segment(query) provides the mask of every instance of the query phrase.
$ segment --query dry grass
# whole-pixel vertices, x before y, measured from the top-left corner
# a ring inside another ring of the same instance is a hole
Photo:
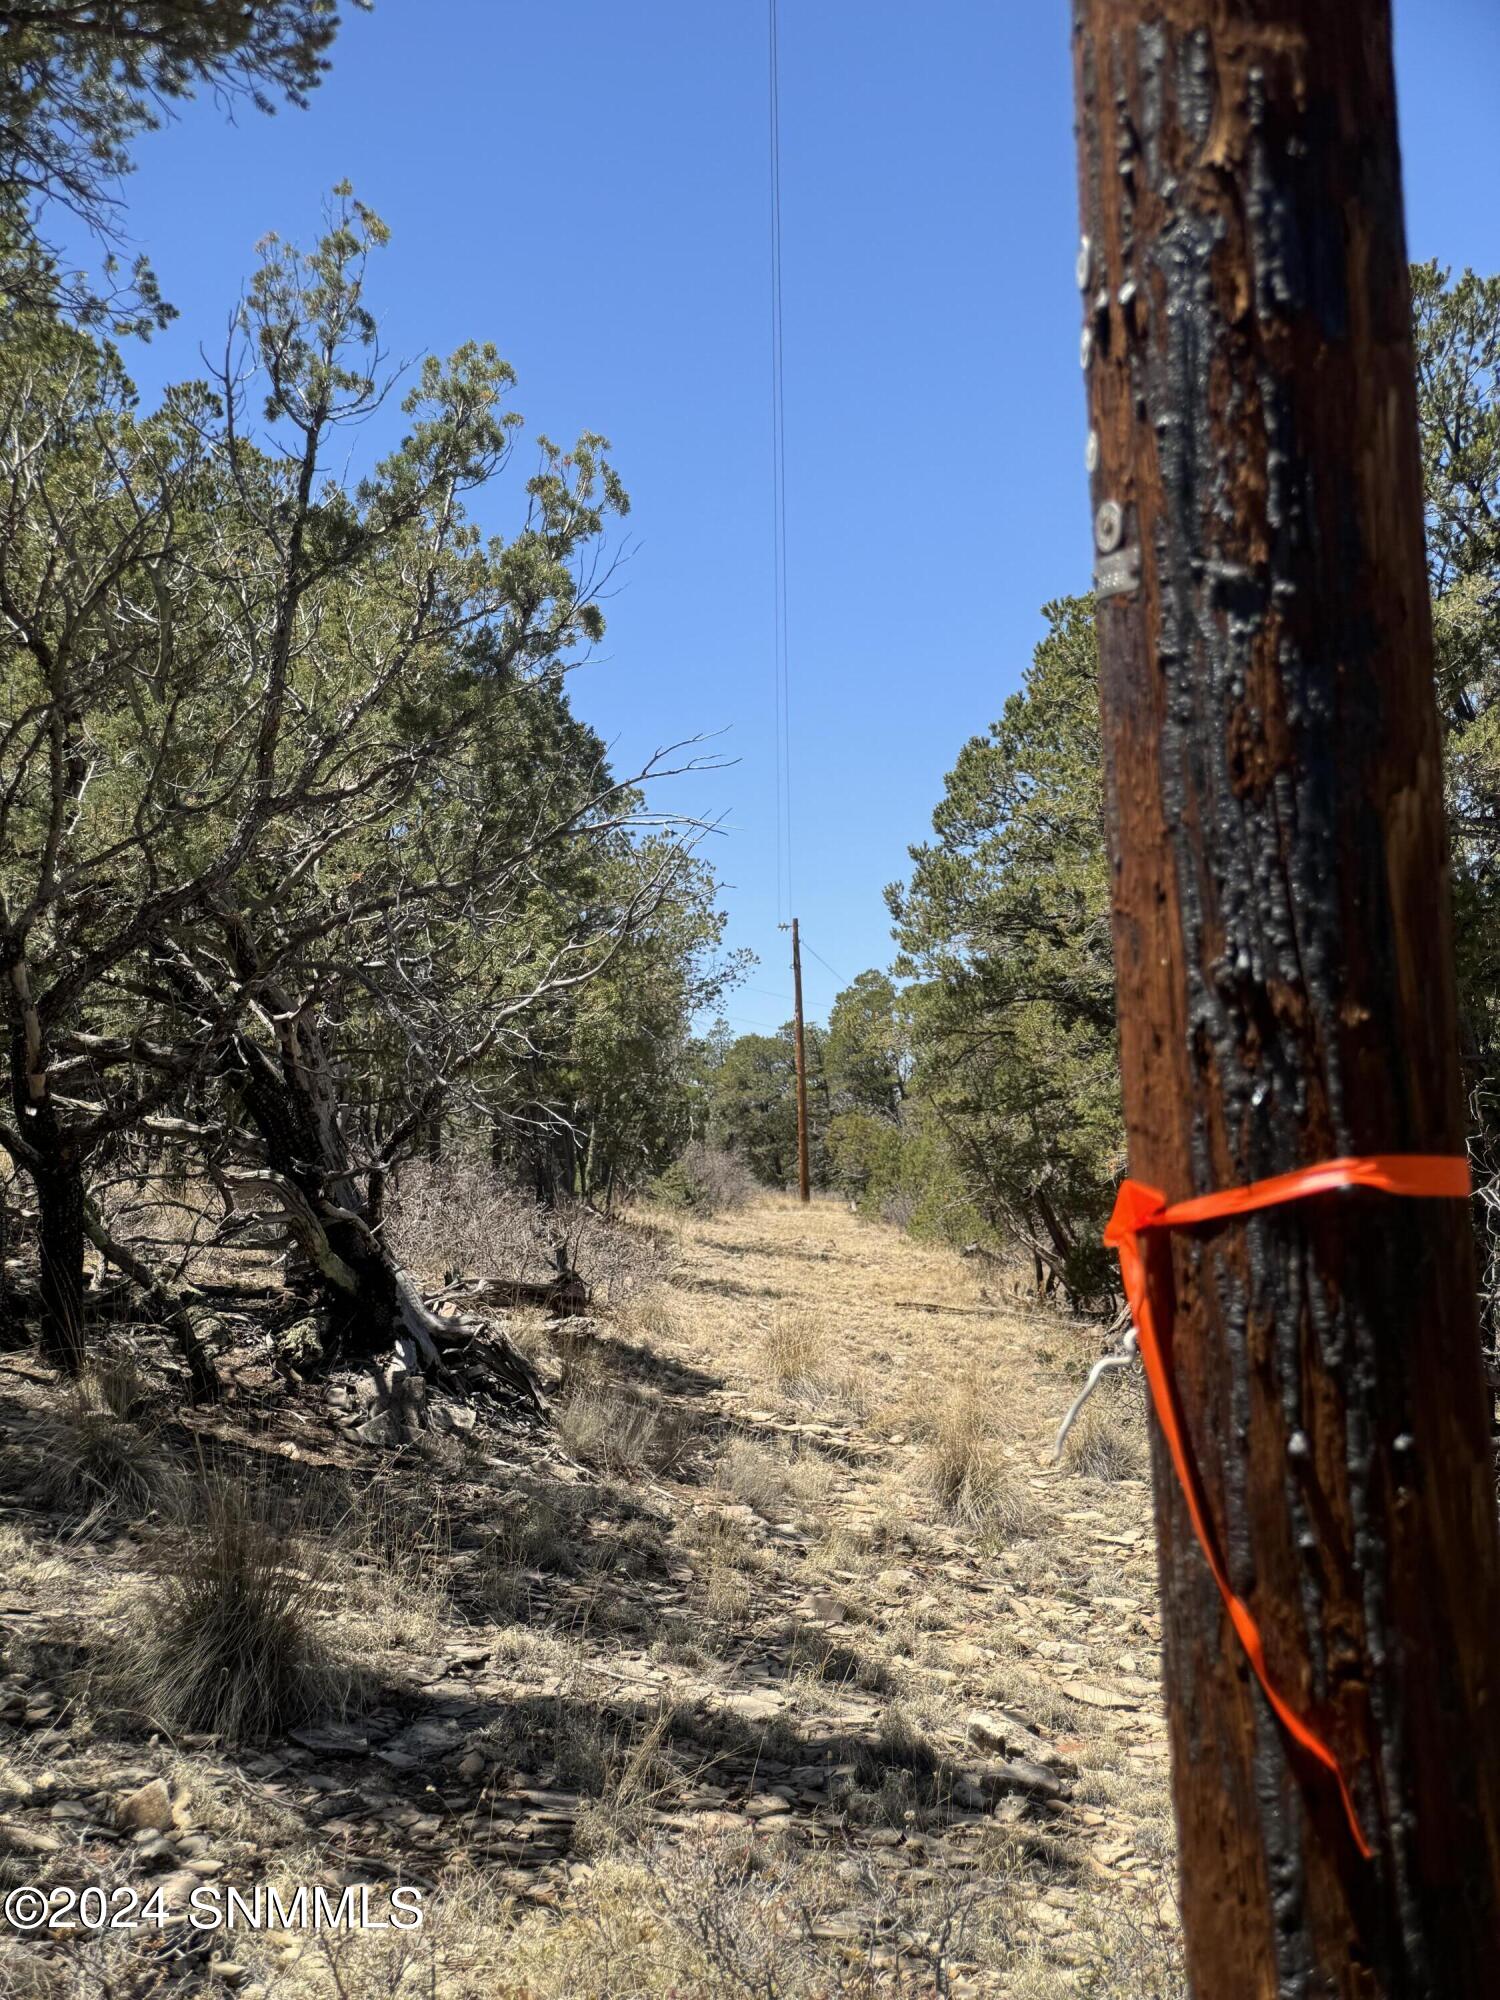
[[[28,1594],[66,1590],[72,1569],[67,1557],[56,1548],[40,1543],[20,1527],[4,1522],[0,1526],[0,1574],[4,1575],[7,1589]],[[10,1633],[2,1633],[0,1637],[8,1638]]]
[[[904,1883],[831,1855],[803,1855],[731,1836],[643,1845],[599,1863],[559,1921],[528,1914],[516,1926],[504,1994],[538,2000],[712,2000],[874,2000],[877,1995],[937,1996],[963,1990],[954,1983],[982,1963],[998,1961],[1012,1945],[1008,1887],[964,1882],[929,1871],[924,1880]]]
[[[599,1373],[571,1383],[556,1411],[558,1435],[565,1449],[579,1461],[596,1469],[624,1474],[663,1473],[681,1468],[692,1447],[692,1431],[681,1410]]]
[[[491,1614],[505,1619],[524,1614],[531,1602],[530,1576],[542,1571],[564,1576],[576,1574],[583,1565],[583,1503],[538,1491],[521,1497],[509,1508],[483,1546],[473,1575],[480,1601]]]
[[[660,1347],[682,1337],[686,1325],[680,1300],[667,1284],[657,1283],[634,1292],[612,1315],[612,1323],[623,1338],[637,1342],[649,1348]]]
[[[414,1161],[403,1168],[389,1208],[385,1231],[399,1258],[411,1268],[434,1277],[494,1275],[541,1281],[556,1275],[559,1258],[582,1277],[597,1304],[615,1307],[663,1282],[673,1262],[670,1244],[663,1232],[628,1219],[605,1216],[587,1204],[564,1199],[546,1208],[479,1159],[456,1156],[435,1164]]]
[[[1150,1701],[1156,1641],[1144,1486],[1131,1483],[1135,1401],[1100,1402],[1101,1443],[1055,1470],[1046,1453],[1072,1392],[1062,1360],[1094,1342],[1055,1317],[994,1307],[963,1260],[825,1205],[771,1199],[674,1224],[682,1272],[634,1288],[594,1332],[546,1333],[562,1366],[554,1440],[490,1432],[439,1473],[418,1454],[353,1454],[314,1476],[325,1438],[310,1400],[256,1451],[298,1449],[276,1492],[146,1537],[57,1535],[23,1513],[0,1524],[0,1560],[34,1630],[50,1606],[124,1608],[134,1757],[154,1754],[233,1879],[331,1879],[365,1848],[432,1882],[420,1934],[246,1939],[234,1952],[268,2000],[572,2000],[747,2000],[967,1996],[988,2000],[1183,2000],[1179,1945],[1165,1890],[1172,1866],[1163,1738]],[[404,1773],[374,1756],[339,1760],[325,1775],[358,1793],[323,1820],[297,1764],[262,1787],[217,1746],[332,1707],[367,1674],[370,1714],[484,1713],[452,1746]],[[1058,1803],[997,1791],[975,1710],[1016,1716],[1079,1768]],[[475,1826],[503,1828],[517,1786],[577,1792],[568,1843],[480,1861]],[[132,1972],[82,1953],[51,1961],[63,2000],[110,1990],[137,2000]],[[148,1438],[137,1383],[97,1401]],[[1136,1707],[1105,1711],[1069,1690],[1125,1688]],[[143,1751],[140,1724],[169,1731],[184,1755]],[[752,1794],[776,1788],[792,1813],[759,1817]],[[85,1717],[101,1743],[112,1719],[98,1702]]]
[[[604,1722],[596,1712],[574,1722],[575,1741],[558,1749],[557,1771],[592,1796],[576,1824],[575,1849],[586,1856],[606,1855],[645,1834],[653,1810],[668,1803],[683,1780],[670,1755],[677,1717],[665,1704],[643,1726]]]
[[[1074,1967],[1062,1968],[1039,1954],[1027,1954],[1033,1962],[1018,1969],[1018,1981],[1012,1988],[1013,2000],[1073,2000],[1082,1991],[1092,2000],[1191,2000],[1182,1960],[1182,1939],[1176,1918],[1138,1910],[1129,1903],[1113,1902],[1090,1908],[1078,1933],[1074,1953],[1085,1965],[1082,1983]]]
[[[714,1509],[692,1515],[679,1527],[677,1541],[691,1553],[694,1576],[691,1603],[698,1616],[693,1635],[706,1644],[733,1638],[750,1624],[755,1610],[754,1575],[763,1568],[762,1552],[739,1521]]]
[[[829,1496],[830,1468],[815,1452],[805,1452],[794,1459],[748,1438],[735,1438],[724,1448],[716,1467],[718,1483],[733,1499],[750,1506],[767,1521],[814,1514]]]
[[[742,1159],[734,1153],[694,1140],[658,1179],[653,1190],[653,1198],[662,1208],[687,1210],[698,1216],[712,1216],[745,1207],[756,1195],[757,1183]]]
[[[817,1681],[837,1687],[853,1687],[877,1693],[889,1693],[897,1684],[891,1662],[840,1632],[809,1626],[798,1626],[793,1635],[789,1657],[792,1666],[808,1674]]]

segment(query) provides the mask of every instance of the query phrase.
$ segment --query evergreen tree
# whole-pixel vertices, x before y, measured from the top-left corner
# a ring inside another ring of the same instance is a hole
[[[271,112],[278,98],[301,106],[322,78],[339,24],[338,0],[23,0],[0,0],[0,295],[15,305],[57,306],[82,319],[145,332],[170,317],[147,261],[139,258],[128,284],[115,281],[112,254],[122,235],[119,183],[130,168],[133,141],[161,124],[176,105],[205,89]],[[84,275],[63,271],[47,241],[49,211],[61,208],[111,252],[104,289]]]
[[[1049,626],[1022,685],[991,730],[964,746],[934,817],[935,841],[914,849],[911,883],[888,892],[902,954],[896,970],[919,981],[913,1000],[917,1093],[940,1124],[978,1208],[992,1226],[1020,1235],[1076,1300],[1100,1296],[1109,1280],[1098,1240],[1121,1150],[1097,708],[1097,659],[1089,601],[1065,598],[1044,607]]]

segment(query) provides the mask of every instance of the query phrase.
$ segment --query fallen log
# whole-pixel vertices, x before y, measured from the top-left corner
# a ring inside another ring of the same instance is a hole
[[[985,1317],[1008,1316],[1015,1308],[1004,1306],[960,1306],[913,1300],[897,1300],[892,1303],[898,1308],[923,1311],[936,1314]]]
[[[531,1281],[495,1276],[459,1280],[447,1286],[433,1301],[438,1306],[457,1302],[515,1309],[537,1309],[557,1318],[581,1317],[589,1313],[591,1300],[588,1286],[576,1272],[566,1271],[549,1280]]]

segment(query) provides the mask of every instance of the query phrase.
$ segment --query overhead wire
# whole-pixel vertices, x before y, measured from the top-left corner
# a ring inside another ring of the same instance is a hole
[[[768,0],[769,86],[770,217],[772,508],[774,595],[773,618],[773,700],[775,747],[777,925],[793,903],[793,865],[787,561],[780,129],[779,36],[778,0]]]
[[[803,938],[801,942],[802,948],[830,973],[833,977],[842,981],[846,984],[850,984],[846,976],[835,968]]]

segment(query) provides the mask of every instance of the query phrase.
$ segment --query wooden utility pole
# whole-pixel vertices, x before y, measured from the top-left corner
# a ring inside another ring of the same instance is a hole
[[[794,1023],[799,1193],[801,1202],[805,1204],[810,1201],[810,1181],[805,1044],[798,919],[791,919],[792,961],[794,992]]]
[[[1078,254],[1122,1068],[1132,1174],[1177,1201],[1348,1154],[1463,1152],[1446,859],[1387,0],[1074,0],[1082,233]],[[1362,1860],[1333,1786],[1276,1722],[1234,1636],[1157,1435],[1154,1450],[1167,1690],[1188,1966],[1197,2000],[1342,1996],[1474,2000],[1500,1989],[1500,1565],[1466,1205],[1349,1191],[1148,1240],[1152,1288],[1173,1320],[1173,1369],[1224,1563],[1262,1630],[1273,1680],[1338,1755],[1374,1858]]]

